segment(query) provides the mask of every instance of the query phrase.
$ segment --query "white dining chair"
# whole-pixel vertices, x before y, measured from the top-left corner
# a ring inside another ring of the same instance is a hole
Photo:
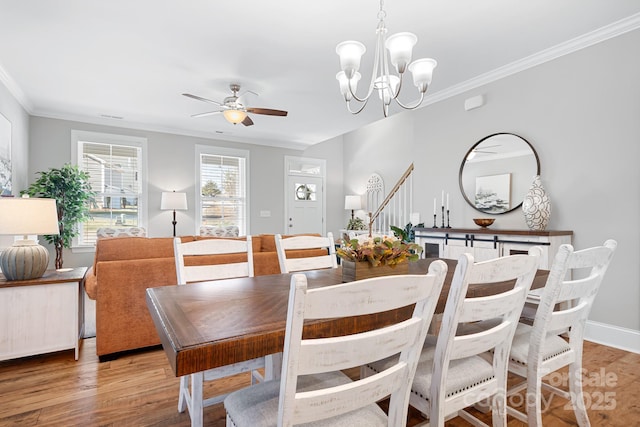
[[[426,275],[404,275],[380,277],[331,286],[308,289],[306,275],[294,274],[291,281],[281,381],[269,381],[231,393],[224,401],[228,427],[288,426],[312,422],[312,426],[386,426],[405,426],[407,419],[409,390],[417,362],[447,271],[444,261],[434,261]],[[387,326],[361,333],[313,339],[302,338],[304,322],[374,314],[408,306],[415,304],[412,317]],[[379,374],[362,380],[352,380],[340,371],[393,355],[398,355],[394,364]],[[375,402],[391,395],[388,416]]]
[[[485,425],[463,409],[476,403],[491,399],[493,426],[506,426],[507,361],[512,339],[527,294],[535,276],[541,253],[540,247],[533,247],[527,255],[514,255],[476,263],[471,254],[464,254],[459,258],[451,285],[443,315],[442,325],[438,335],[428,337],[421,355],[411,389],[410,404],[426,416],[431,426],[444,426],[445,419],[458,416],[475,425]],[[514,280],[513,288],[491,296],[466,298],[469,283],[494,283]],[[394,360],[387,359],[363,366],[362,376],[374,375],[386,369]],[[494,350],[491,360],[481,357],[490,350]],[[463,332],[461,326],[468,323],[474,326]]]
[[[291,273],[301,271],[329,268],[337,268],[337,261],[333,236],[330,231],[326,237],[306,235],[300,235],[289,237],[284,237],[280,234],[276,234],[275,239],[281,273]],[[326,250],[326,254],[305,256],[306,257],[290,257],[287,251],[303,250],[306,249],[317,249]]]
[[[508,413],[531,426],[542,426],[542,387],[571,401],[578,424],[582,427],[590,425],[584,401],[582,386],[582,356],[584,329],[592,305],[617,246],[617,241],[607,240],[604,245],[576,251],[569,244],[561,245],[554,260],[535,315],[533,326],[521,322],[517,327],[510,355],[509,371],[525,379],[525,381],[511,388],[508,393],[512,395],[526,389],[526,414],[508,406]],[[569,367],[568,374],[569,392],[541,381],[543,377],[565,366]],[[572,269],[571,279],[566,278]],[[568,340],[562,337],[566,332]]]
[[[176,266],[177,282],[180,286],[195,282],[243,277],[253,277],[253,253],[251,235],[245,239],[203,239],[183,243],[179,237],[174,238],[174,251]],[[203,421],[203,408],[223,401],[227,394],[218,395],[205,398],[203,394],[203,381],[210,381],[250,371],[252,384],[264,379],[257,369],[265,367],[265,358],[262,357],[180,377],[178,411],[183,412],[188,409],[192,426],[201,426]],[[211,264],[207,257],[226,254],[246,254],[246,261],[218,264]],[[185,257],[190,257],[191,263],[185,263]]]

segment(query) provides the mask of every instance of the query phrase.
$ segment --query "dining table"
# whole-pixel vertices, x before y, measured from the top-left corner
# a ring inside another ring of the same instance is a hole
[[[151,288],[146,289],[146,302],[172,370],[178,377],[255,358],[277,354],[283,352],[291,274],[276,274]],[[341,319],[310,321],[305,323],[303,338],[315,338],[356,333],[374,329],[405,320],[412,315],[413,307],[410,306],[386,312]],[[305,271],[309,289],[343,283],[342,268]],[[469,284],[467,297],[481,297],[505,291],[513,286],[513,282]],[[457,260],[442,259],[449,267],[436,309],[436,316],[444,311]],[[409,274],[426,274],[431,263],[436,258],[428,258],[409,263]],[[544,287],[548,276],[548,270],[538,270],[531,289]]]

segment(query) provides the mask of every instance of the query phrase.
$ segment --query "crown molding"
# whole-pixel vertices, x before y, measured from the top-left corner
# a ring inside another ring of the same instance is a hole
[[[490,71],[443,90],[434,93],[426,97],[422,106],[429,105],[463,93],[496,81],[536,66],[580,50],[640,28],[640,12],[618,21],[539,52]]]
[[[35,111],[29,115],[37,117],[62,120],[117,128],[160,133],[201,138],[213,141],[223,141],[240,143],[245,144],[297,150],[301,151],[309,147],[312,144],[306,144],[290,141],[274,140],[262,138],[257,138],[247,139],[246,137],[236,136],[228,132],[220,133],[192,130],[188,130],[152,124],[113,119],[92,117],[80,115],[68,114],[64,114],[48,111]]]
[[[33,106],[26,96],[22,90],[15,81],[4,68],[0,63],[0,81],[8,90],[20,105],[25,109],[27,113],[31,115],[33,110]]]

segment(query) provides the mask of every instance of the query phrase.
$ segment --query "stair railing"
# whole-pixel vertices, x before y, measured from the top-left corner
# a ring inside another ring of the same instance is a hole
[[[410,221],[410,216],[413,209],[412,197],[413,191],[413,183],[412,174],[414,167],[413,162],[404,173],[374,213],[369,212],[369,222],[368,226],[369,234],[369,238],[373,236],[374,224],[378,234],[390,234],[391,225],[395,225],[401,228]]]

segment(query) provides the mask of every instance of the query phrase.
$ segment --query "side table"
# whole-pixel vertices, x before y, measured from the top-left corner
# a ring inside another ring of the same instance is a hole
[[[47,270],[41,278],[22,281],[8,281],[0,273],[0,346],[0,360],[4,360],[75,348],[75,360],[78,360],[80,340],[83,336],[84,316],[83,281],[88,267],[79,267],[63,271]]]

